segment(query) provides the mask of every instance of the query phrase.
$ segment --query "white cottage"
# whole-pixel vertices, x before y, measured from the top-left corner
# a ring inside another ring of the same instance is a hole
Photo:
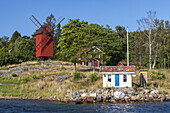
[[[135,66],[101,66],[100,69],[100,74],[104,75],[103,76],[103,87],[132,87],[132,75],[135,75]]]

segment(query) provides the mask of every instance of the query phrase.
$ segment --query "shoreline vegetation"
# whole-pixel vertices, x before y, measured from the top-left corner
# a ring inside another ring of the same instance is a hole
[[[77,72],[73,72],[74,64],[69,62],[55,61],[46,61],[44,62],[30,61],[28,62],[24,62],[20,64],[6,66],[0,68],[0,100],[4,99],[7,100],[47,100],[68,103],[74,104],[91,103],[137,103],[142,102],[140,103],[149,102],[169,102],[170,98],[170,83],[169,85],[170,77],[170,69],[162,70],[148,70],[148,84],[146,88],[141,87],[137,85],[135,85],[131,88],[125,87],[127,88],[102,88],[102,84],[103,82],[102,77],[99,73],[99,68],[96,68],[96,72],[94,73],[92,67],[77,65]],[[160,72],[165,74],[165,79],[156,79],[156,77],[150,77],[150,73],[155,73]],[[139,70],[136,71],[137,76],[132,78],[134,84],[140,84],[139,83],[139,75],[138,77]]]

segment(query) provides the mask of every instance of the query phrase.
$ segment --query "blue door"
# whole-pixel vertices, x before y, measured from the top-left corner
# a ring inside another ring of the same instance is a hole
[[[119,74],[115,74],[115,86],[119,86]]]

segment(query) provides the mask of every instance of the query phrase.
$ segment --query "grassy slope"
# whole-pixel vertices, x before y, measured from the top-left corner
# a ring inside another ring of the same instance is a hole
[[[9,79],[9,77],[1,77],[0,79],[0,83],[2,83],[5,85],[0,85],[0,95],[5,96],[14,96],[35,97],[39,96],[46,97],[55,97],[53,96],[60,97],[65,97],[67,93],[67,90],[70,89],[70,95],[80,89],[85,89],[86,91],[102,87],[102,78],[97,71],[99,77],[101,78],[97,80],[98,81],[92,83],[90,80],[89,75],[93,73],[91,69],[89,67],[85,66],[77,66],[78,71],[82,73],[83,73],[84,77],[80,80],[74,81],[73,78],[69,78],[65,80],[61,80],[61,81],[56,78],[56,76],[65,75],[72,75],[72,77],[74,73],[73,70],[73,66],[71,63],[65,62],[61,62],[67,65],[61,66],[62,65],[57,66],[45,65],[41,65],[41,63],[35,62],[26,62],[19,65],[36,66],[47,66],[52,68],[50,69],[44,70],[28,71],[24,71],[25,73],[21,75],[18,75],[18,77],[14,77]],[[166,77],[166,79],[162,81],[158,80],[153,81],[159,86],[158,89],[162,91],[164,93],[169,93],[170,95],[170,70],[158,70],[161,71],[165,71]],[[137,75],[134,79],[133,77],[133,82],[138,83],[139,83],[139,78]],[[11,65],[7,67],[9,68],[17,66],[18,65]],[[36,75],[36,79],[33,78],[33,75]],[[149,77],[149,83],[151,83],[151,79]],[[138,69],[136,72],[138,76]],[[151,70],[154,71],[159,71],[157,70]],[[56,61],[59,62],[61,61]],[[56,70],[58,71],[53,71]],[[150,70],[149,73],[151,72]]]

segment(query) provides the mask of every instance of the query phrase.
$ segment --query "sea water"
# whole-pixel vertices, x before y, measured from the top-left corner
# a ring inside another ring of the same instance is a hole
[[[65,103],[61,103],[53,101],[49,101],[31,100],[0,100],[0,113],[31,113],[35,112],[42,113],[51,113],[49,112],[56,113],[129,113],[140,113],[138,112],[145,113],[170,113],[170,102],[156,103],[144,103],[126,104],[84,104],[74,105]]]

